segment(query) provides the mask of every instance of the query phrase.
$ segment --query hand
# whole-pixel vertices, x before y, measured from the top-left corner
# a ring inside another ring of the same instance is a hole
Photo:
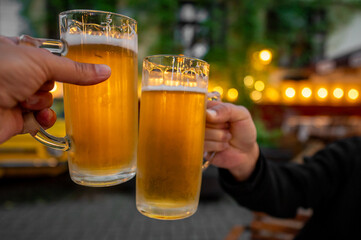
[[[0,36],[0,135],[0,144],[11,137],[22,132],[24,121],[22,115],[25,112],[34,111],[37,120],[45,129],[50,127],[56,122],[56,114],[50,108],[53,101],[50,91],[53,87],[55,81],[80,85],[89,85],[96,84],[105,80],[109,77],[111,73],[110,68],[106,65],[102,65],[79,63],[66,58],[53,55],[49,51],[28,46],[18,45],[18,38],[8,38]]]
[[[246,180],[251,174],[255,167],[259,154],[259,149],[256,140],[257,135],[255,126],[249,112],[246,108],[228,103],[216,102],[209,101],[207,104],[206,127],[205,136],[205,151],[210,152],[216,152],[216,153],[211,163],[218,167],[228,169],[235,178],[240,181]]]

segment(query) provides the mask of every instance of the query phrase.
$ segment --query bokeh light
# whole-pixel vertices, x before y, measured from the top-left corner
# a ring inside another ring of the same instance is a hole
[[[233,102],[233,101],[237,100],[238,96],[238,90],[234,88],[232,88],[228,90],[227,93],[227,98],[228,100]]]
[[[262,98],[262,93],[258,91],[254,90],[256,91],[252,91],[250,94],[250,98],[255,102],[259,102]]]
[[[356,100],[359,96],[359,91],[355,89],[350,89],[348,92],[348,98],[352,100]]]
[[[222,87],[220,86],[215,86],[212,90],[217,92],[222,96],[224,91]]]
[[[333,92],[333,96],[338,99],[342,98],[344,94],[344,91],[340,88],[335,88]]]
[[[265,96],[269,101],[274,102],[278,102],[280,99],[280,95],[278,91],[274,88],[272,87],[268,87],[265,91]]]
[[[260,92],[264,90],[265,86],[264,82],[262,81],[256,81],[254,85],[255,90],[260,91]]]
[[[285,91],[285,95],[289,98],[294,98],[296,93],[295,89],[292,87],[288,87]]]
[[[312,90],[308,87],[304,87],[301,92],[302,96],[305,98],[310,98],[312,94]]]
[[[265,49],[263,51],[262,49],[259,53],[259,58],[262,62],[267,64],[268,63],[272,60],[272,54],[269,50]]]
[[[251,88],[253,87],[254,82],[254,78],[252,76],[248,75],[244,78],[244,83],[246,87]]]
[[[328,92],[326,88],[321,88],[317,91],[317,96],[318,94],[319,98],[323,99],[327,97],[328,96]]]

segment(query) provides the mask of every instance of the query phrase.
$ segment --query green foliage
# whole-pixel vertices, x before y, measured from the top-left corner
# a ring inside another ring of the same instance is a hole
[[[174,38],[174,33],[177,22],[178,1],[170,0],[158,0],[154,1],[140,0],[134,0],[129,3],[129,7],[132,8],[135,14],[135,18],[137,19],[139,27],[139,35],[140,43],[150,40],[146,35],[157,35],[157,40],[150,46],[147,55],[162,54],[178,54],[183,53],[178,40]]]
[[[275,129],[271,130],[267,129],[264,123],[260,118],[257,117],[253,119],[257,130],[257,142],[263,147],[277,147],[277,143],[280,141],[278,141],[282,135],[282,133],[280,129]]]
[[[242,78],[249,71],[250,51],[259,47],[271,47],[277,52],[292,54],[293,48],[298,44],[302,44],[306,47],[290,67],[298,67],[308,63],[312,54],[314,42],[311,36],[316,32],[327,32],[332,21],[321,21],[314,25],[307,24],[308,18],[315,10],[327,10],[331,5],[335,5],[335,1],[331,0],[234,0],[196,0],[192,1],[197,7],[207,8],[211,16],[200,26],[210,30],[208,36],[212,46],[204,59],[214,64],[223,65],[235,72],[229,75]],[[156,38],[148,48],[148,54],[166,53],[175,54],[180,54],[183,50],[179,41],[175,36],[174,32],[177,25],[178,12],[181,1],[173,0],[101,0],[86,0],[82,1],[76,0],[45,0],[48,13],[46,19],[46,23],[48,30],[48,36],[41,37],[55,37],[57,30],[53,27],[57,20],[57,14],[63,11],[71,9],[97,9],[107,11],[117,12],[119,6],[125,6],[126,10],[131,12],[133,17],[138,21],[140,43],[148,41],[150,34],[156,34]],[[33,30],[33,35],[38,36],[39,32],[37,25],[42,24],[31,18],[32,5],[36,0],[21,0],[24,4],[24,14],[28,19]],[[352,0],[337,1],[337,4],[361,7],[360,1]],[[270,11],[274,18],[267,20],[267,15]],[[237,79],[230,79],[233,85],[237,86]]]

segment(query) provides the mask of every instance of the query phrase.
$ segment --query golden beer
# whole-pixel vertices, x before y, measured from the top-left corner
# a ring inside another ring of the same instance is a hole
[[[195,91],[190,88],[164,87],[143,88],[141,99],[140,124],[136,187],[137,195],[137,207],[140,212],[150,217],[161,219],[177,219],[186,217],[191,215],[196,211],[200,192],[205,124],[205,113],[206,93],[201,89]]]
[[[72,147],[68,154],[70,172],[76,177],[78,171],[82,175],[104,176],[116,174],[120,172],[127,173],[135,172],[138,128],[137,65],[137,52],[122,46],[106,44],[107,38],[101,36],[92,40],[90,35],[86,44],[70,45],[66,57],[79,62],[106,64],[111,67],[112,72],[110,78],[104,82],[91,86],[79,86],[64,84],[64,105],[67,135],[71,140]]]
[[[103,11],[78,9],[66,11],[59,14],[60,40],[52,39],[39,39],[24,35],[19,38],[19,43],[46,49],[53,53],[60,54],[78,62],[109,65],[111,69],[111,75],[109,79],[99,84],[91,86],[78,86],[64,83],[64,105],[66,128],[66,137],[52,136],[39,126],[32,112],[25,114],[24,128],[38,141],[50,148],[68,152],[68,163],[70,176],[73,181],[81,185],[98,187],[116,185],[135,177],[136,169],[137,142],[138,130],[138,93],[137,84],[138,80],[137,63],[138,44],[137,39],[137,22],[133,19],[120,14]]]

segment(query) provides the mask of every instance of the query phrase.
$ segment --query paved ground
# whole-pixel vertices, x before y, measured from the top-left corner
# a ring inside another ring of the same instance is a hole
[[[199,208],[195,215],[182,220],[170,221],[153,220],[138,213],[135,206],[134,180],[117,186],[105,188],[91,188],[79,186],[71,182],[67,173],[57,177],[22,179],[0,179],[0,240],[46,240],[50,239],[55,240],[71,239],[80,240],[111,240],[115,239],[132,240],[222,240],[235,224],[246,224],[251,221],[252,215],[249,211],[236,205],[234,201],[220,191],[213,175],[208,173],[204,178]],[[216,169],[207,169],[211,173]]]

